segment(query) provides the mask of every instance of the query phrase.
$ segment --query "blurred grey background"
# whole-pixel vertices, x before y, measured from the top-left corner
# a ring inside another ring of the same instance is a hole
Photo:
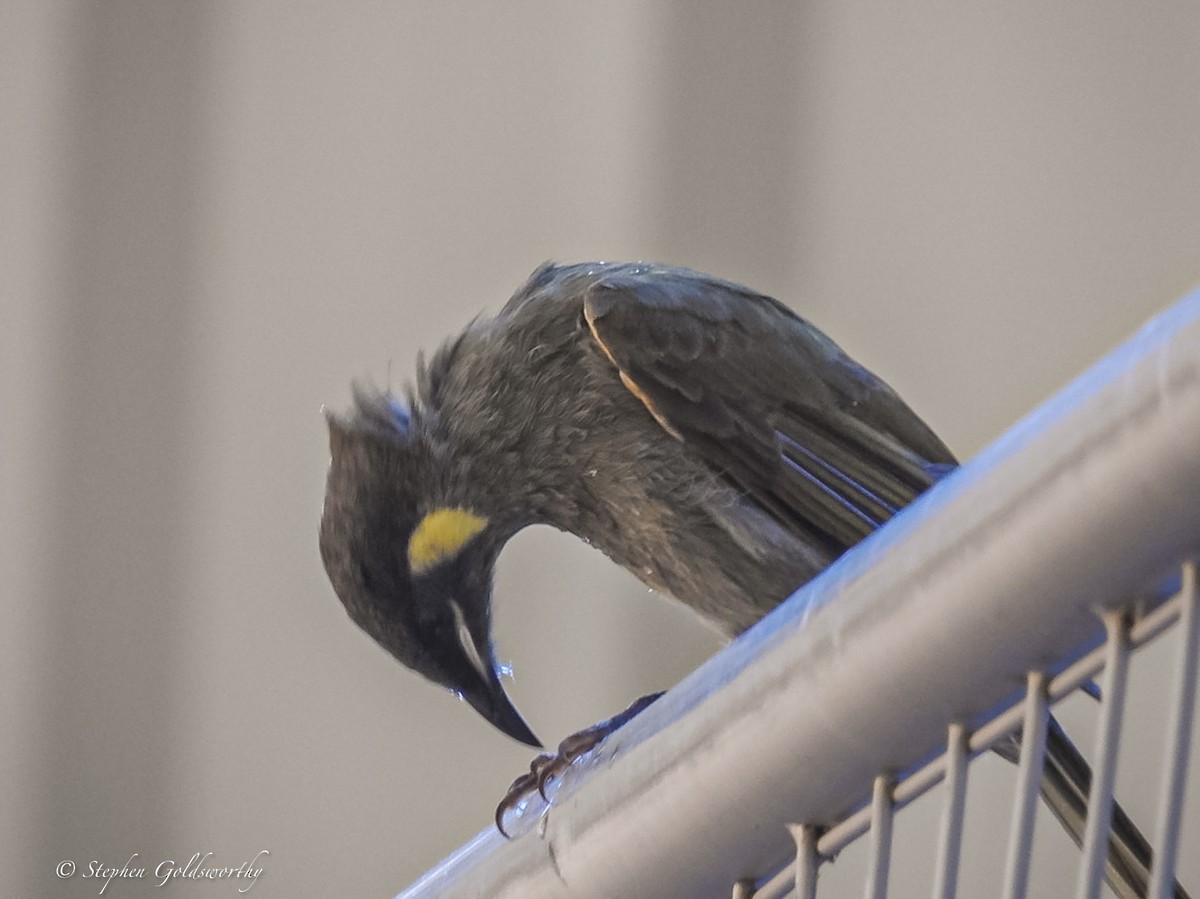
[[[57,861],[153,864],[211,850],[214,863],[235,865],[269,850],[254,896],[389,896],[487,824],[495,802],[531,754],[494,732],[467,707],[403,670],[352,626],[328,587],[315,547],[327,452],[321,405],[344,406],[352,377],[402,387],[416,357],[482,310],[494,311],[542,260],[649,259],[687,265],[748,283],[793,305],[894,385],[965,458],[1200,280],[1200,6],[1185,0],[1146,5],[1114,2],[910,3],[339,3],[8,0],[0,8],[2,308],[0,735],[2,893],[15,896],[96,896],[98,880],[54,877]],[[498,645],[515,666],[514,698],[547,741],[613,713],[639,694],[674,683],[718,646],[713,634],[572,539],[540,529],[521,535],[500,560]],[[1138,820],[1153,821],[1162,709],[1148,680],[1125,753],[1120,792]],[[919,804],[898,825],[897,895],[929,875],[918,834],[937,817]],[[1008,818],[1007,804],[969,825],[965,876],[990,883],[1001,863],[979,828]],[[1038,867],[1074,873],[1075,857],[1046,823]],[[1004,800],[1007,771],[984,766],[972,794]],[[232,883],[180,883],[168,888],[194,897],[236,895]],[[157,895],[152,879],[113,882],[105,896]],[[1200,843],[1195,800],[1187,832]]]

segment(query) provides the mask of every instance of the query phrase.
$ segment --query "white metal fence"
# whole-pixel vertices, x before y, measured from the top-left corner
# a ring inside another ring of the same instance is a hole
[[[513,841],[487,829],[400,895],[504,897],[603,896],[816,896],[822,861],[863,834],[871,835],[865,896],[886,895],[894,812],[943,779],[945,806],[938,845],[930,850],[935,897],[955,896],[968,761],[1016,729],[1044,735],[1047,707],[1104,671],[1085,849],[1079,856],[1079,897],[1097,896],[1121,726],[1129,654],[1174,624],[1182,631],[1177,675],[1161,691],[1173,717],[1161,741],[1163,761],[1151,896],[1171,896],[1196,692],[1200,620],[1193,558],[1200,554],[1200,290],[1163,314],[706,664],[564,775],[548,809],[537,799],[510,825]],[[992,895],[1026,896],[1043,742],[1023,740],[1004,878]]]

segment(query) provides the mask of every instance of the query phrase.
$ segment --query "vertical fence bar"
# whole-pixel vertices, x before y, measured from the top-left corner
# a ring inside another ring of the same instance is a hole
[[[1048,718],[1048,707],[1046,691],[1047,678],[1043,672],[1035,671],[1028,675],[1018,774],[1018,800],[1014,810],[1010,835],[1003,893],[1004,899],[1024,899],[1027,889],[1034,824],[1043,768]]]
[[[1114,784],[1125,699],[1130,649],[1128,616],[1122,612],[1107,612],[1104,616],[1107,638],[1104,680],[1101,692],[1102,702],[1093,758],[1095,768],[1089,796],[1076,899],[1099,899],[1107,853],[1112,814]]]
[[[818,863],[817,849],[818,831],[814,825],[790,825],[789,828],[797,847],[795,892],[797,899],[816,899],[816,890]]]
[[[943,813],[938,843],[934,892],[934,899],[955,899],[956,893],[965,805],[969,734],[965,725],[957,722],[950,725],[948,732],[945,782],[947,790],[946,805]]]
[[[1167,753],[1155,842],[1157,849],[1152,862],[1149,896],[1155,899],[1169,899],[1173,891],[1184,790],[1189,759],[1191,731],[1195,709],[1198,669],[1200,665],[1200,599],[1198,595],[1196,562],[1188,562],[1182,570],[1180,622],[1181,642],[1178,676],[1175,686],[1166,749]]]
[[[732,890],[731,899],[751,899],[754,895],[754,881],[742,879],[735,882]]]
[[[886,899],[892,839],[894,808],[892,797],[894,778],[889,774],[884,773],[875,778],[873,789],[870,830],[871,838],[870,858],[866,883],[865,899]]]

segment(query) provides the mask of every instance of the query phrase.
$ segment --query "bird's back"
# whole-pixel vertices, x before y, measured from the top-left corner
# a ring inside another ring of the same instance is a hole
[[[521,493],[528,520],[547,523],[585,538],[653,587],[674,596],[729,633],[740,632],[906,504],[954,462],[944,444],[883,382],[848,358],[830,339],[774,299],[688,270],[638,264],[593,264],[541,267],[495,319],[479,321],[462,336],[462,345],[438,375],[450,419],[471,420],[476,445],[491,447],[498,482]],[[479,433],[479,422],[492,423],[491,435]]]

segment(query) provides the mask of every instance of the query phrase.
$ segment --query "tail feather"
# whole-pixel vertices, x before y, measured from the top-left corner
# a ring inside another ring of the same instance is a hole
[[[1078,846],[1082,847],[1092,775],[1089,765],[1056,720],[1051,716],[1048,729],[1041,793],[1046,805]],[[1147,894],[1153,851],[1149,843],[1118,803],[1114,802],[1105,869],[1105,880],[1120,899],[1143,899]],[[1014,739],[995,747],[995,751],[1008,760],[1016,762],[1020,740]],[[1191,899],[1186,891],[1177,881],[1174,890],[1174,899]]]

